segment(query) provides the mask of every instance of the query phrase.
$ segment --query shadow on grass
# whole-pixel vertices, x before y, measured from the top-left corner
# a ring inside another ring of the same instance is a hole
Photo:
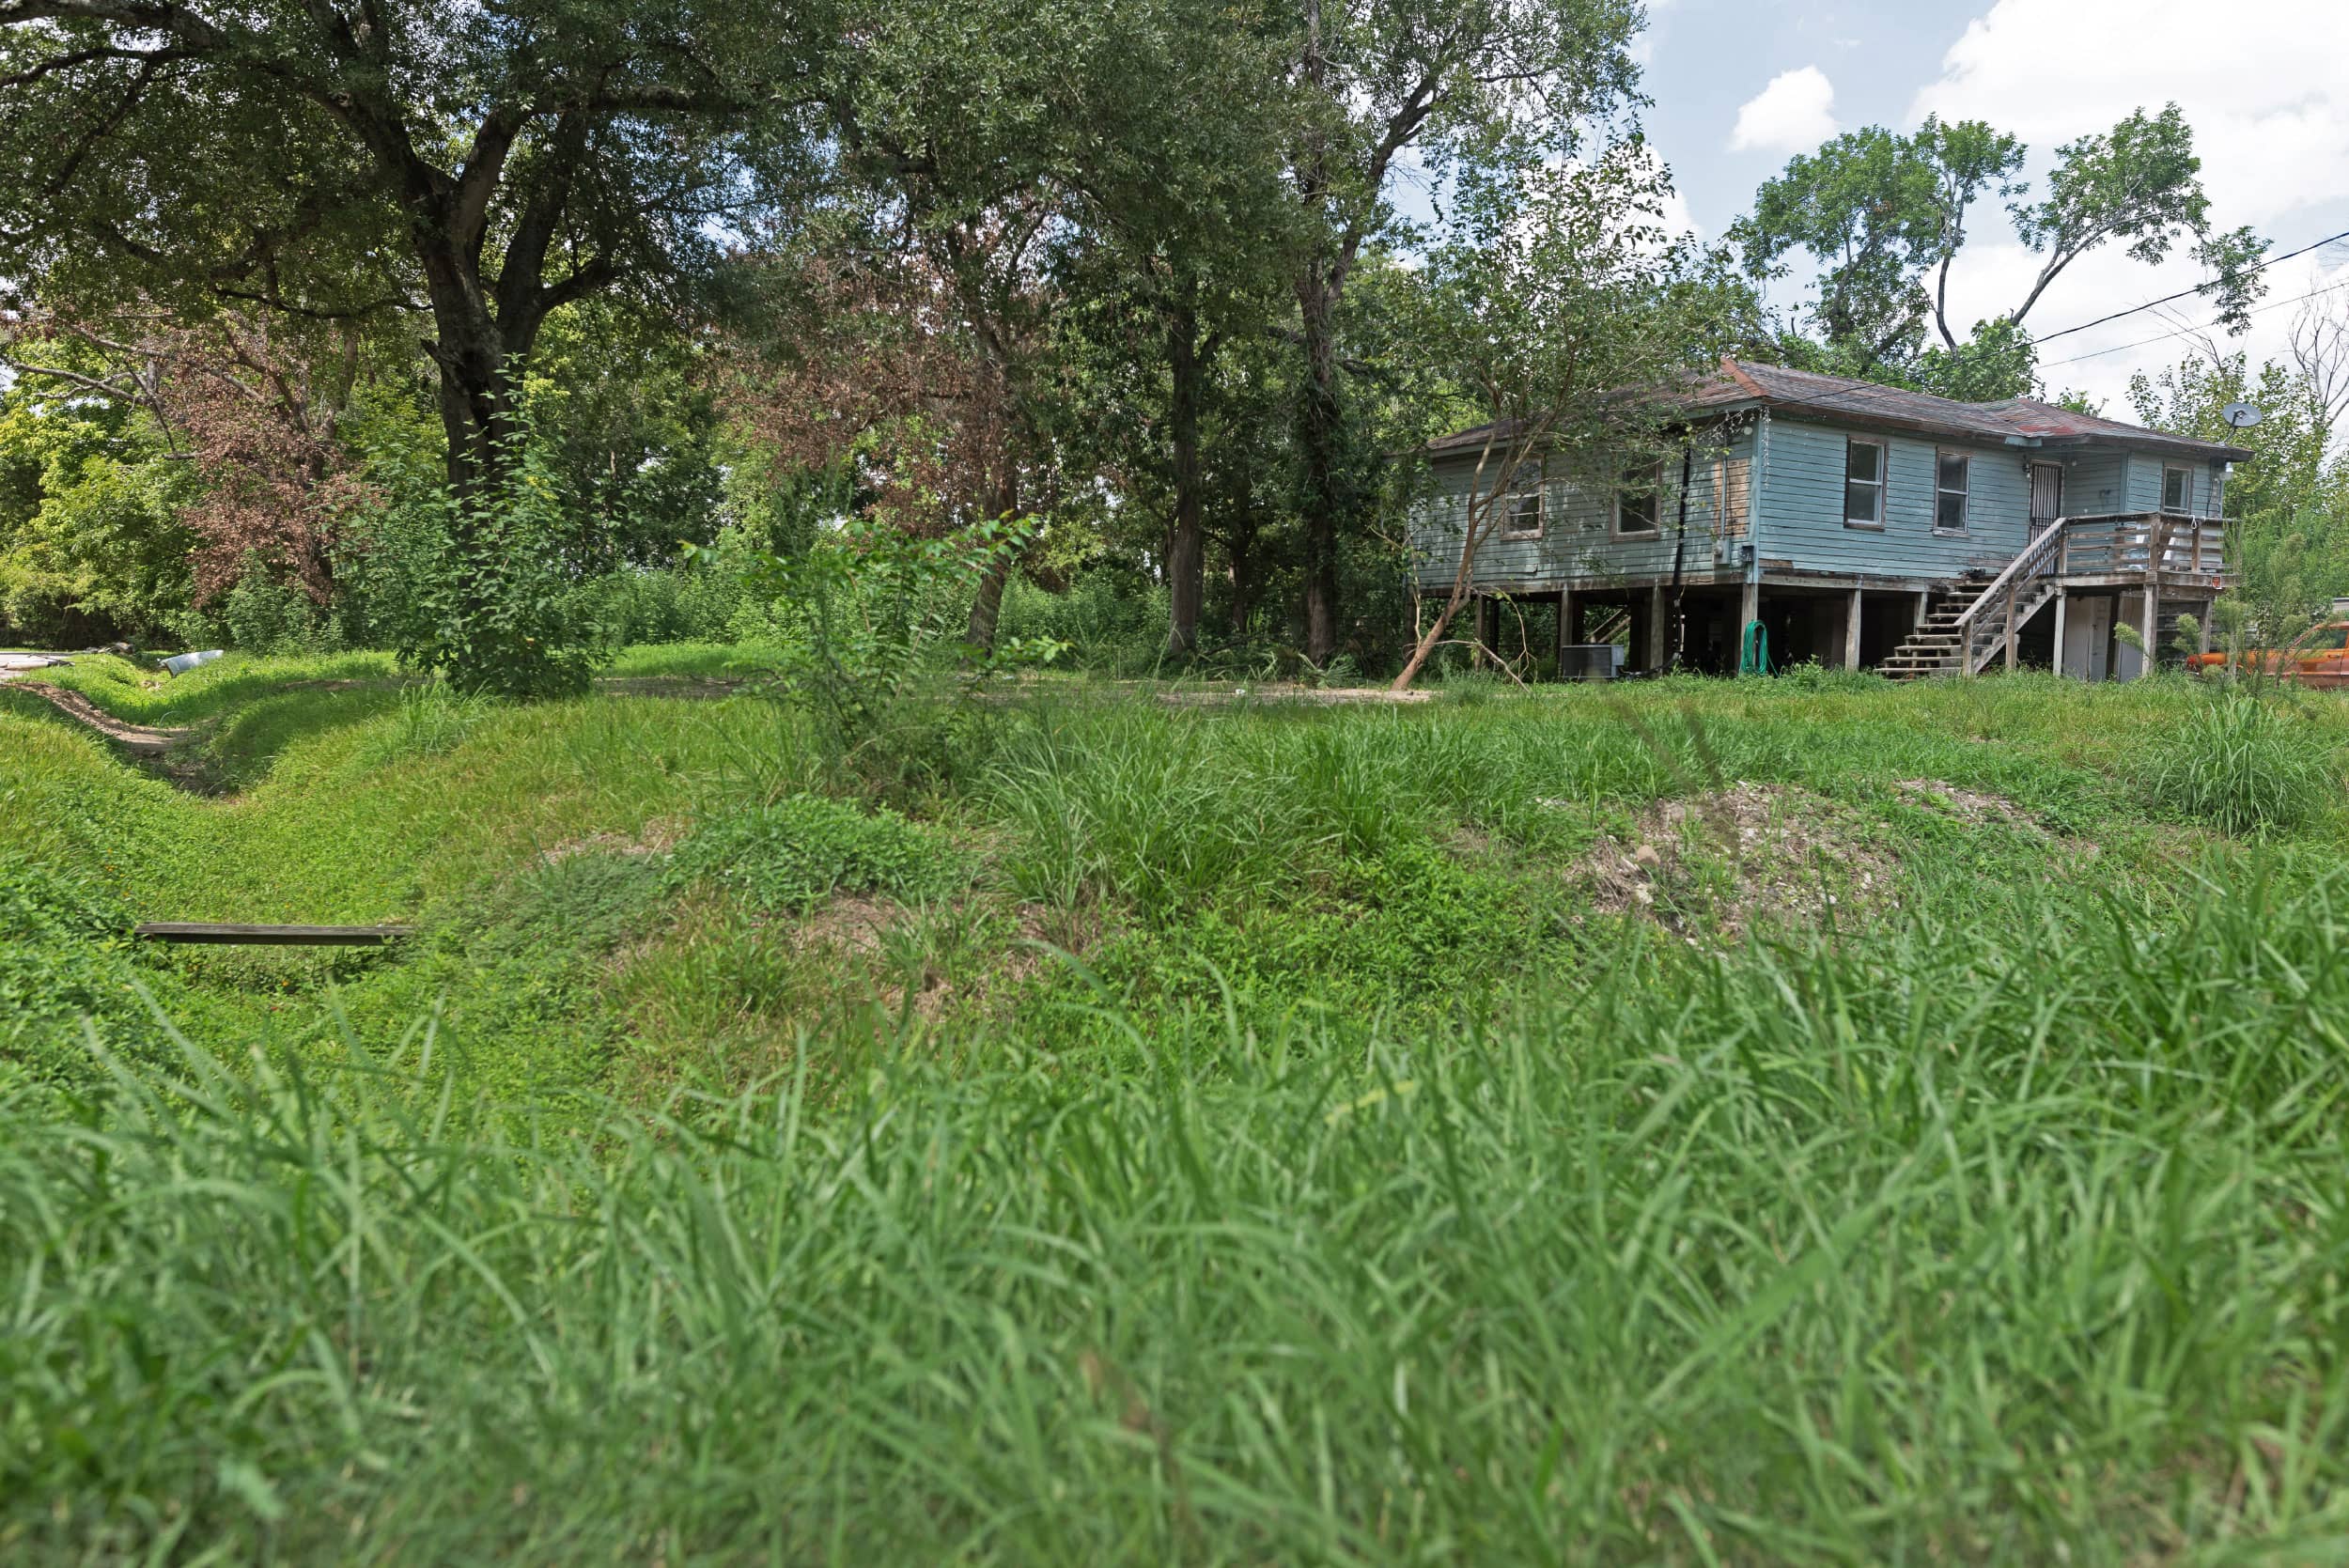
[[[259,697],[227,718],[212,735],[202,754],[206,775],[216,790],[242,789],[265,777],[287,750],[302,742],[376,719],[397,707],[403,694],[400,683],[368,683],[324,691],[316,686]]]

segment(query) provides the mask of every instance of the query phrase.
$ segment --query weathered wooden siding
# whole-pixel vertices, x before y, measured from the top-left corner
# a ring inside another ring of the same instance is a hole
[[[1544,525],[1539,537],[1513,537],[1492,533],[1479,548],[1475,575],[1478,584],[1503,590],[1538,591],[1566,585],[1598,588],[1612,581],[1671,574],[1680,526],[1680,465],[1668,462],[1657,509],[1660,527],[1655,535],[1616,537],[1611,482],[1563,458],[1552,459],[1545,477]],[[1698,448],[1691,464],[1683,571],[1710,571],[1723,541],[1743,536],[1750,525],[1752,434],[1748,430],[1724,448]],[[1448,587],[1455,573],[1477,465],[1472,455],[1435,465],[1432,496],[1413,520],[1417,578],[1423,588]]]
[[[1756,537],[1764,563],[1801,570],[1899,577],[1952,578],[1971,568],[2002,567],[2023,545],[2028,534],[2029,492],[2021,450],[1973,445],[1773,418],[1770,423],[1763,495]],[[1888,462],[1884,525],[1881,530],[1847,526],[1843,520],[1846,438],[1884,441]],[[1934,528],[1939,451],[1965,452],[1970,456],[1968,526],[1962,534],[1942,534]]]
[[[2129,505],[2123,510],[2148,511],[2160,508],[2164,468],[2182,467],[2188,475],[2187,511],[2201,515],[2218,515],[2220,489],[2213,483],[2215,474],[2206,462],[2198,460],[2166,459],[2156,454],[2130,453],[2127,458],[2129,469],[2128,489]]]
[[[2119,451],[2105,451],[2064,457],[2065,485],[2063,510],[2067,516],[2112,515],[2128,509],[2127,455]]]
[[[1766,426],[1748,426],[1726,448],[1698,451],[1689,488],[1684,574],[1737,570],[1742,544],[1753,542],[1766,571],[1937,581],[2003,567],[2029,539],[2030,463],[2059,460],[2065,470],[2063,511],[2071,517],[2149,510],[2158,507],[2164,464],[2160,457],[2117,449],[2053,454],[2031,448],[1948,442],[1773,416]],[[1554,459],[1546,477],[1544,527],[1538,538],[1490,537],[1479,551],[1476,584],[1498,591],[1598,590],[1611,582],[1670,577],[1678,530],[1679,464],[1668,464],[1657,536],[1614,537],[1612,493],[1607,478],[1576,474],[1564,459]],[[1418,581],[1426,590],[1448,588],[1455,573],[1475,460],[1472,455],[1437,465],[1434,496],[1413,523]],[[1885,442],[1888,459],[1885,524],[1879,531],[1844,523],[1845,440],[1853,436]],[[1968,524],[1962,533],[1935,528],[1938,453],[1963,450],[1970,458]],[[2193,510],[2218,510],[2217,477],[2205,463],[2192,463]]]

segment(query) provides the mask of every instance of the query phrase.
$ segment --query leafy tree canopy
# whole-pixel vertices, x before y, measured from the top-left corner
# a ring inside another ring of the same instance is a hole
[[[2214,229],[2190,128],[2174,102],[2156,114],[2135,111],[2108,131],[2059,146],[2044,192],[2036,199],[2022,174],[2029,148],[1980,120],[1946,123],[1932,116],[1908,136],[1874,126],[1846,133],[1791,162],[1758,191],[1753,210],[1731,230],[1750,275],[1758,280],[1790,275],[1798,253],[1815,263],[1814,295],[1804,313],[1809,338],[1794,346],[1796,358],[1836,372],[1900,382],[1974,401],[2023,395],[2036,386],[2036,353],[2024,324],[2055,279],[2081,257],[2108,244],[2121,244],[2131,258],[2155,266],[2184,244],[2211,277],[2203,288],[2227,330],[2239,332],[2265,284],[2251,269],[2267,246],[2248,228]],[[1948,278],[1983,205],[1999,200],[2015,239],[2042,261],[2019,301],[1961,339],[1948,314]]]
[[[0,272],[54,309],[145,298],[192,311],[232,301],[313,317],[428,320],[425,345],[438,367],[452,480],[496,470],[519,403],[515,375],[552,311],[599,294],[663,309],[713,272],[724,233],[804,164],[827,103],[833,20],[814,5],[779,9],[730,0],[534,0],[522,7],[408,0],[0,0]]]

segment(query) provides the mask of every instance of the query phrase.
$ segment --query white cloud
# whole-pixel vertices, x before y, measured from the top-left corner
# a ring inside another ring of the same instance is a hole
[[[2039,180],[2057,144],[2108,128],[2130,111],[2177,101],[2194,129],[2214,222],[2222,228],[2248,223],[2285,251],[2349,225],[2349,14],[2341,0],[2244,0],[2215,11],[2207,0],[1998,0],[1947,52],[1941,75],[1916,94],[1910,117],[1982,118],[2030,142]],[[2046,345],[2042,357],[2050,363],[2102,349],[2116,350],[2046,370],[2051,387],[2077,386],[2112,400],[2116,411],[2130,371],[2172,363],[2188,349],[2186,338],[2131,347],[2175,325],[2207,322],[2211,308],[2191,298],[2175,305],[2176,317],[2150,311]],[[2028,324],[2042,334],[2201,282],[2191,261],[2176,255],[2160,268],[2143,268],[2108,246],[2069,269],[2034,308]],[[1978,219],[1977,236],[1952,277],[1952,325],[1959,329],[2019,303],[2041,260],[2012,242],[1989,243],[1996,230]],[[2245,337],[2220,346],[2248,350],[2255,360],[2280,353],[2297,306],[2279,303],[2344,275],[2342,257],[2317,255],[2274,268],[2266,307]]]
[[[1808,66],[1775,76],[1756,97],[1741,105],[1729,145],[1731,151],[1791,152],[1808,150],[1835,134],[1832,84],[1816,66]]]

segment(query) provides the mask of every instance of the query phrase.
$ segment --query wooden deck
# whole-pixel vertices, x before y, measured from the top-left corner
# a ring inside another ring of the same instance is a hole
[[[2157,627],[2162,599],[2198,601],[2205,606],[2230,584],[2223,555],[2224,520],[2201,515],[2144,512],[2061,518],[2049,524],[1993,579],[1959,608],[1960,594],[1953,594],[1904,642],[1884,668],[1895,678],[1979,674],[1996,661],[2015,669],[2022,629],[2052,604],[2058,667],[2061,664],[2066,613],[2073,593],[2142,594],[2142,626]]]

